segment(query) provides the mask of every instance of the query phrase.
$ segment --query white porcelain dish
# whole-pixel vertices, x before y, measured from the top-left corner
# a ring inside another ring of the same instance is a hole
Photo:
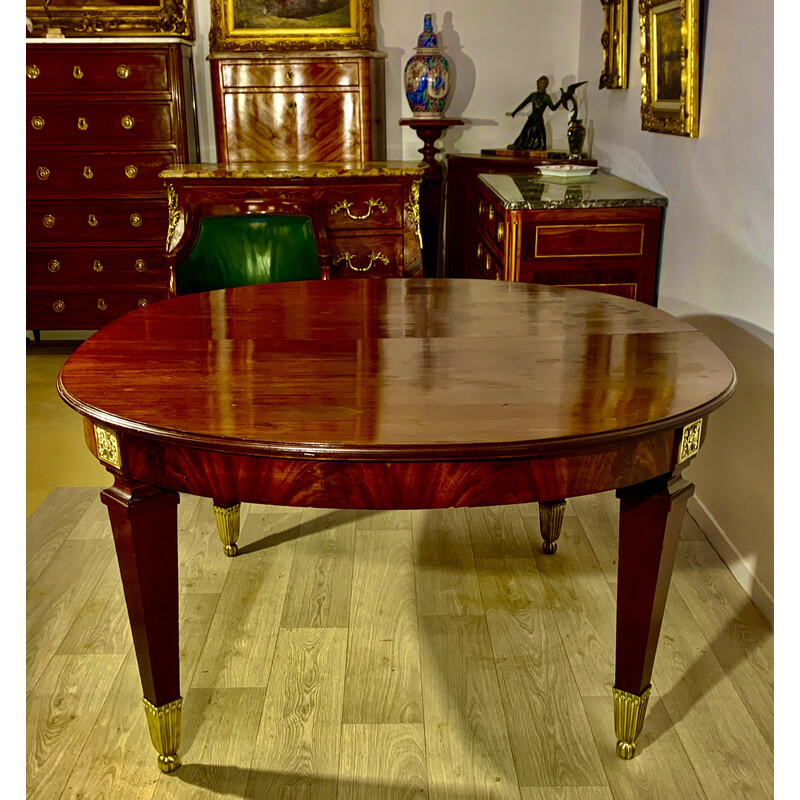
[[[598,167],[592,166],[588,166],[573,164],[559,164],[555,165],[539,165],[538,169],[541,174],[545,176],[560,177],[583,177],[591,175]]]

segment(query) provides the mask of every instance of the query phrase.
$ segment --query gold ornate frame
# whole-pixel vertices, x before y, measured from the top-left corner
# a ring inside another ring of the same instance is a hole
[[[27,0],[26,14],[33,24],[32,36],[45,36],[48,29],[58,28],[64,36],[130,36],[134,35],[151,36],[177,36],[191,40],[195,38],[193,0],[139,0],[138,5],[116,4],[111,0],[101,5],[91,1],[66,3],[62,0]]]
[[[639,13],[641,36],[641,62],[642,78],[641,113],[643,130],[697,138],[699,129],[699,80],[700,0],[639,0]],[[669,61],[680,62],[680,84],[674,81],[667,92],[668,82],[659,77],[659,68],[665,68]],[[666,42],[670,34],[673,41],[666,50]],[[675,26],[679,13],[680,31]]]
[[[600,77],[599,88],[616,89],[626,89],[628,84],[628,47],[629,25],[628,8],[629,0],[600,0],[603,6],[605,17],[605,25],[601,40],[604,52],[604,67]]]
[[[374,50],[375,46],[372,0],[350,0],[350,26],[341,28],[305,27],[244,28],[235,26],[232,0],[211,0],[211,26],[209,34],[209,48],[212,53],[236,51],[254,51],[275,50],[280,51],[303,50]]]

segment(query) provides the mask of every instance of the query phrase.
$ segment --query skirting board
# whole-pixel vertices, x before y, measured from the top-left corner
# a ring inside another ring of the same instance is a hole
[[[757,608],[762,612],[772,626],[774,623],[774,598],[753,572],[749,565],[701,500],[694,496],[687,503],[687,511],[695,521],[705,535],[709,542],[725,563],[730,571]]]

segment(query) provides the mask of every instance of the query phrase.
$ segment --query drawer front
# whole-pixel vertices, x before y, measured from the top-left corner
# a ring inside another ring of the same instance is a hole
[[[359,72],[357,62],[337,63],[329,60],[315,61],[296,60],[276,63],[239,63],[223,64],[221,68],[223,88],[236,88],[259,87],[266,88],[293,87],[356,86],[359,82]]]
[[[29,152],[27,160],[27,192],[29,199],[34,197],[116,194],[165,194],[164,181],[158,177],[158,173],[176,162],[176,150],[155,151],[103,152],[83,152],[49,150]]]
[[[170,87],[166,52],[148,51],[127,51],[123,48],[115,48],[104,51],[96,50],[67,49],[61,46],[29,47],[27,51],[26,84],[27,94],[53,94],[81,96],[87,94],[105,93],[168,92]]]
[[[401,228],[403,224],[403,186],[399,184],[372,184],[352,185],[344,184],[322,189],[320,193],[321,212],[327,229],[331,231],[388,228]]]
[[[167,287],[169,275],[163,247],[114,248],[101,246],[82,248],[56,246],[28,249],[26,253],[27,273],[27,284],[55,288],[79,285],[90,291],[113,288],[117,291],[145,288],[162,290]]]
[[[158,200],[107,200],[100,198],[73,201],[63,200],[42,200],[30,201],[27,205],[27,239],[30,244],[50,244],[60,242],[112,242],[122,244],[128,242],[152,242],[165,243],[167,227],[167,202]]]
[[[28,329],[86,329],[99,328],[116,318],[139,307],[168,298],[166,290],[162,291],[106,292],[63,291],[47,289],[43,287],[30,287],[27,292],[27,316],[26,325]]]
[[[483,238],[479,238],[475,251],[474,258],[474,266],[471,272],[471,277],[488,279],[493,280],[503,280],[505,272],[503,263],[493,248],[488,246],[486,242]]]
[[[140,102],[128,100],[103,102],[91,101],[56,103],[29,98],[27,105],[27,144],[30,148],[62,144],[90,147],[100,145],[110,145],[124,147],[152,143],[171,143],[174,138],[172,108],[170,102]]]
[[[331,263],[330,274],[331,278],[370,278],[403,277],[403,236],[398,234],[392,234],[380,236],[364,236],[334,237],[329,240],[331,255]]]
[[[578,224],[538,224],[535,229],[534,258],[562,258],[639,256],[643,253],[645,226],[642,222],[624,223]]]

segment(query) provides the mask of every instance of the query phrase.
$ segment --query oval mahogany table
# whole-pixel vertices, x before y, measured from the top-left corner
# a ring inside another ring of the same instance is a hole
[[[643,724],[655,652],[685,504],[695,488],[680,473],[703,445],[708,416],[731,396],[737,379],[729,360],[709,339],[688,324],[647,305],[601,293],[524,284],[472,280],[398,279],[281,283],[183,296],[138,309],[104,327],[80,346],[66,362],[57,381],[60,396],[83,417],[87,446],[113,476],[114,485],[101,493],[110,516],[143,688],[147,720],[162,772],[177,769],[182,705],[179,683],[177,515],[178,492],[211,497],[222,519],[239,501],[325,508],[402,509],[540,502],[546,551],[552,552],[564,498],[616,489],[620,502],[615,689],[613,695],[618,755],[631,759]],[[224,534],[228,554],[235,552],[235,531]]]

